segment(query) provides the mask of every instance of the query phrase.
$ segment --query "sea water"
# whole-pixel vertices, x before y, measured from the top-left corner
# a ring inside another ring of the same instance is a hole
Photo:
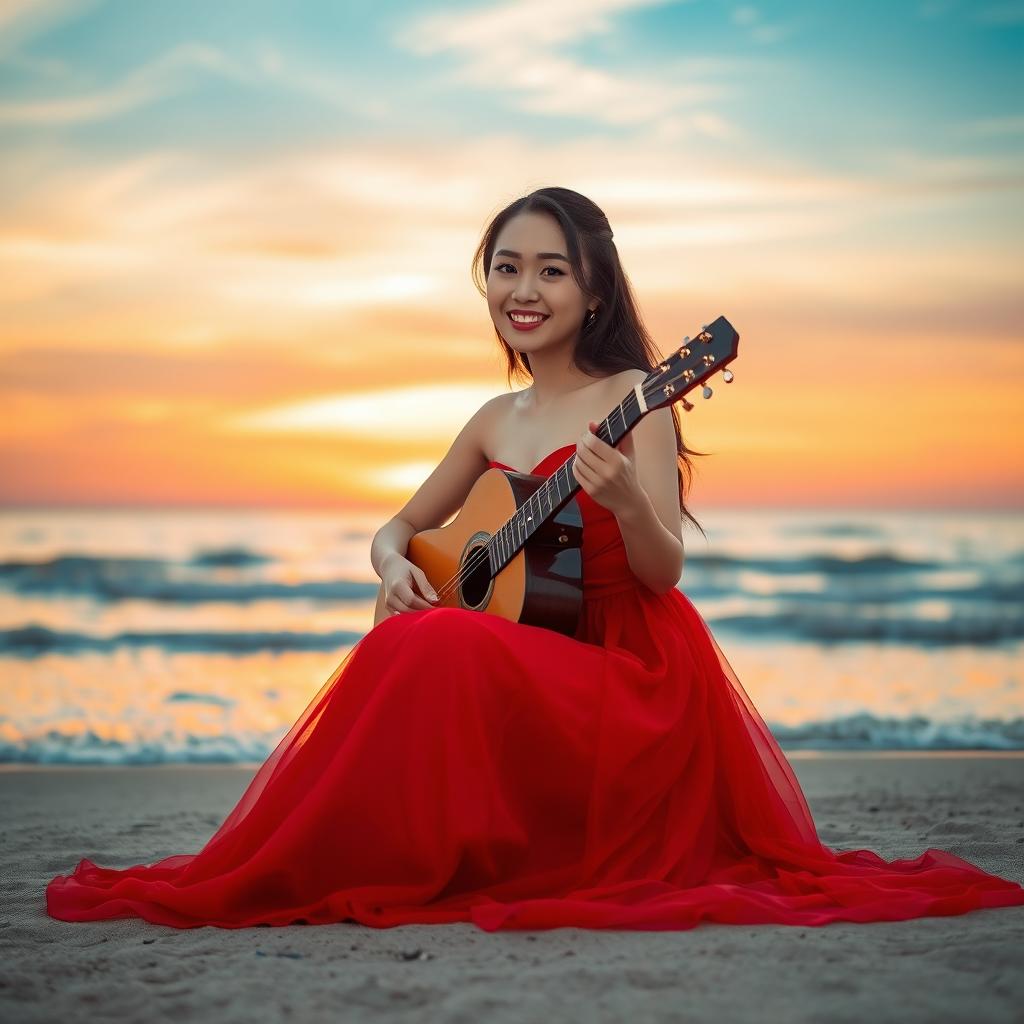
[[[315,512],[9,509],[0,514],[0,762],[66,763],[257,762],[264,759],[355,642],[371,627],[378,582],[368,560],[372,534],[390,515]],[[704,616],[756,706],[786,750],[1024,750],[1024,515],[1014,512],[700,511],[707,537],[685,530],[686,563],[679,586]]]

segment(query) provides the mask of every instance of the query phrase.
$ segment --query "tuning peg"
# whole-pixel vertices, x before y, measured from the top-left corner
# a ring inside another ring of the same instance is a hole
[[[703,388],[703,396],[706,400],[712,397],[713,392],[710,386],[705,384]]]
[[[707,331],[708,325],[709,324],[703,324],[701,328],[701,333],[703,333]]]
[[[731,370],[725,369],[723,372],[723,379],[726,383],[730,383],[734,380],[734,376]]]
[[[681,397],[680,401],[685,411],[690,412],[694,407],[693,403],[689,402],[685,397]]]

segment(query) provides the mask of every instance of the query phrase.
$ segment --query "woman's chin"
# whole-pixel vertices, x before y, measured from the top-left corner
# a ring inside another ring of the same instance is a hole
[[[517,351],[527,353],[543,348],[547,348],[558,343],[558,339],[550,336],[540,337],[535,337],[536,332],[519,332],[511,328],[498,327],[498,333],[508,346]]]

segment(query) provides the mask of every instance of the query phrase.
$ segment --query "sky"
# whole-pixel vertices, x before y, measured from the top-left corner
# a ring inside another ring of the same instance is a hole
[[[1024,499],[1024,216],[1024,2],[859,3],[596,0],[430,3],[0,1],[0,502],[9,507],[275,507],[397,510],[424,480],[481,402],[509,388],[486,305],[470,279],[470,258],[487,221],[509,201],[545,184],[580,190],[604,209],[648,327],[663,353],[722,314],[741,334],[733,381],[683,415],[683,439],[697,451],[689,508],[1020,508]]]

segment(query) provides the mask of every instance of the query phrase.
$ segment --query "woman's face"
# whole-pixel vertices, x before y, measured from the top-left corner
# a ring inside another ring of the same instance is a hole
[[[524,212],[509,219],[497,235],[486,283],[488,306],[493,321],[502,338],[514,349],[526,353],[568,342],[575,347],[588,307],[588,298],[572,278],[564,234],[556,219],[547,213]],[[522,311],[525,322],[517,325],[510,314]],[[589,307],[597,305],[591,298]],[[537,322],[537,313],[544,317]]]

